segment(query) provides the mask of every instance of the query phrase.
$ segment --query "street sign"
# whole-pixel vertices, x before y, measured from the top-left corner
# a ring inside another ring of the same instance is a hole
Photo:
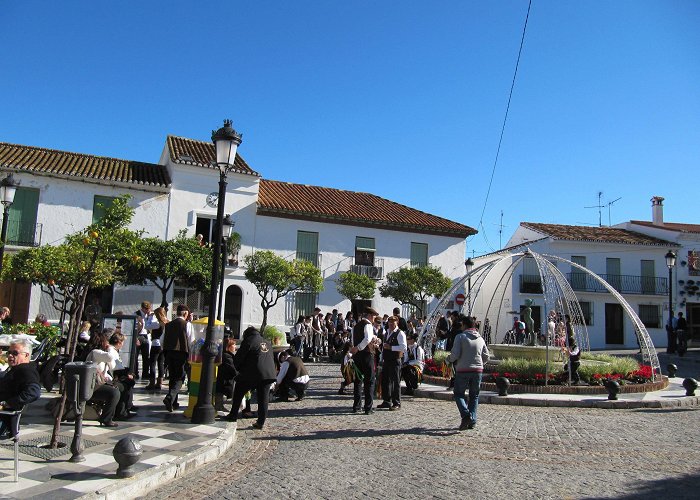
[[[461,294],[457,294],[455,298],[455,302],[458,306],[462,306],[464,304],[465,300],[465,295],[460,293]]]

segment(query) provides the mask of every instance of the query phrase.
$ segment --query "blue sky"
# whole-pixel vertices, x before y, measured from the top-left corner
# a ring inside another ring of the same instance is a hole
[[[489,196],[486,200],[528,5],[526,0],[492,1],[303,1],[137,2],[4,0],[0,5],[0,49],[3,62],[0,74],[0,141],[157,163],[168,134],[204,140],[228,117],[244,138],[239,152],[264,178],[369,192],[478,228],[481,233],[468,240],[468,252],[486,253],[499,248],[499,224],[503,210],[503,245],[521,221],[597,225],[598,193],[603,204],[622,198],[602,211],[602,223],[651,218],[651,196],[665,196],[665,220],[698,223],[700,134],[700,1],[533,1],[506,128]]]

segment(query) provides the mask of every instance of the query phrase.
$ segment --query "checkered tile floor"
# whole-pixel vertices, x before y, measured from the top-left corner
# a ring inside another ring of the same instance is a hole
[[[83,421],[84,462],[72,463],[67,460],[71,457],[70,446],[74,428],[72,423],[62,423],[60,435],[66,446],[52,458],[40,458],[41,454],[29,449],[29,445],[37,446],[49,441],[54,420],[44,406],[52,399],[59,396],[55,393],[43,393],[41,399],[25,410],[22,419],[20,442],[19,482],[14,482],[12,440],[3,441],[0,447],[0,498],[46,498],[50,495],[53,500],[77,498],[123,480],[116,477],[117,464],[111,454],[116,442],[127,435],[140,440],[143,451],[140,461],[133,468],[138,472],[169,462],[197,449],[220,435],[228,427],[226,422],[217,422],[211,425],[192,424],[183,414],[188,402],[187,394],[179,395],[180,409],[169,414],[162,403],[164,394],[154,394],[143,392],[143,383],[137,383],[134,394],[134,405],[139,408],[138,415],[126,422],[120,422],[117,428],[100,427],[97,421]]]

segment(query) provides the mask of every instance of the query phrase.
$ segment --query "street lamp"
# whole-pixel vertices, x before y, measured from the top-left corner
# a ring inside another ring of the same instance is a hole
[[[242,135],[235,131],[230,120],[224,120],[224,127],[212,132],[212,140],[215,146],[216,154],[216,159],[211,166],[218,169],[220,174],[216,224],[213,242],[212,267],[208,321],[207,325],[205,342],[201,349],[202,357],[202,366],[198,399],[193,411],[191,423],[206,424],[214,423],[216,414],[212,401],[212,385],[214,381],[214,362],[218,349],[214,336],[215,314],[217,305],[216,288],[219,283],[219,260],[222,256],[222,241],[227,175],[234,167],[237,148],[242,143]]]
[[[221,272],[219,294],[218,301],[217,320],[222,321],[222,307],[224,288],[224,277],[228,252],[228,242],[231,236],[234,225],[235,227],[235,223],[231,218],[230,214],[226,214],[223,220],[223,231],[222,236],[223,242],[222,246],[221,267]]]
[[[465,264],[466,272],[468,276],[468,291],[467,295],[468,303],[468,312],[471,316],[471,277],[470,275],[473,268],[474,263],[471,258],[467,258],[464,263]]]
[[[669,300],[669,315],[667,327],[667,335],[668,341],[667,352],[670,353],[675,352],[675,347],[672,343],[672,322],[673,318],[672,299],[673,298],[672,291],[672,271],[676,261],[676,254],[669,250],[665,256],[666,263],[669,270],[668,286]]]
[[[12,173],[0,181],[0,201],[3,206],[3,213],[2,228],[0,232],[0,275],[1,277],[2,271],[8,224],[9,207],[14,201],[16,190],[19,184],[13,177]]]

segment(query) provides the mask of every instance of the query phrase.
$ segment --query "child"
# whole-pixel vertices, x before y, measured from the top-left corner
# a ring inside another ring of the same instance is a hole
[[[216,380],[215,395],[215,407],[216,411],[227,411],[224,407],[224,399],[227,397],[232,397],[235,380],[234,380],[238,373],[234,365],[233,360],[236,348],[235,338],[231,337],[225,337],[223,343],[222,362],[218,369]]]
[[[354,382],[354,370],[352,358],[352,354],[349,352],[352,346],[351,342],[346,342],[343,347],[342,351],[341,374],[343,378],[338,394],[342,395],[345,394],[345,388]]]

